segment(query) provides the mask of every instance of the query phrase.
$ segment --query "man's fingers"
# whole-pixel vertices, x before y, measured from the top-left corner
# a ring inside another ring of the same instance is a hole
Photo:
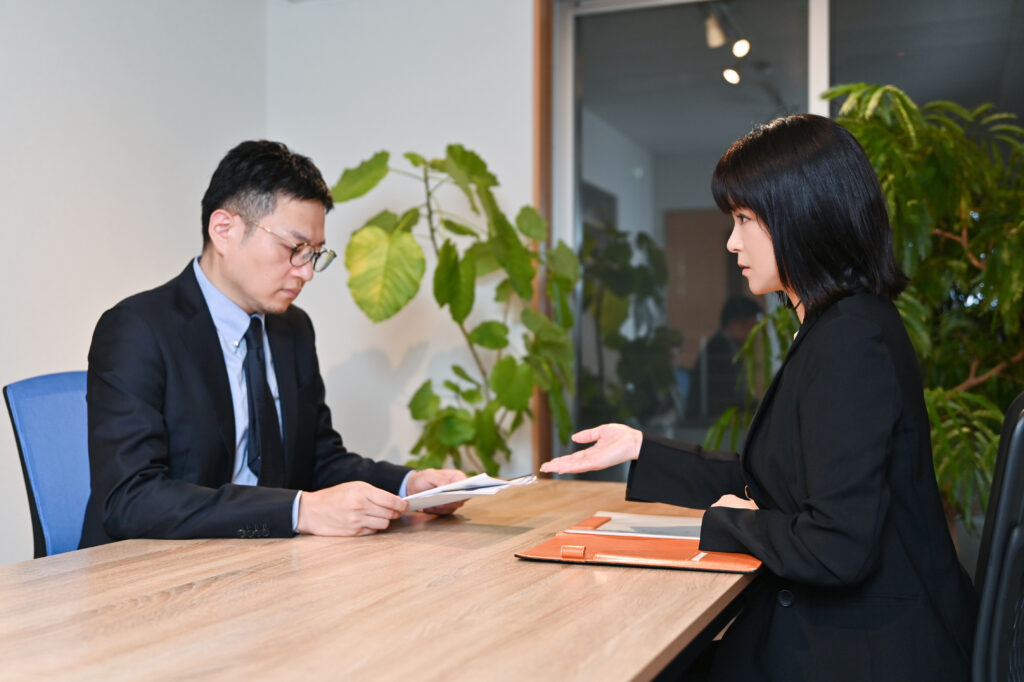
[[[366,500],[373,505],[395,512],[399,514],[404,513],[408,507],[408,502],[397,496],[381,489],[370,486],[366,493]]]
[[[457,502],[451,503],[428,508],[423,510],[426,513],[437,515],[444,515],[451,514],[464,504],[465,500]]]
[[[365,528],[377,531],[386,529],[390,523],[391,518],[384,518],[368,515],[361,519],[360,524]]]

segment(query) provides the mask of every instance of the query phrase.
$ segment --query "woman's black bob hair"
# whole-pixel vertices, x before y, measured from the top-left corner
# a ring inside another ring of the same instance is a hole
[[[896,263],[885,199],[876,176],[861,146],[847,130],[828,118],[806,113],[780,118],[760,126],[733,144],[719,160],[712,177],[712,193],[719,208],[728,214],[743,208],[754,212],[769,232],[782,285],[796,294],[808,318],[815,317],[839,299],[861,289],[893,301],[905,288],[909,280]]]

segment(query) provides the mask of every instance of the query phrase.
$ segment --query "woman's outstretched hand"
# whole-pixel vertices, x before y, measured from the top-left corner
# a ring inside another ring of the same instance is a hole
[[[591,447],[543,463],[540,468],[541,472],[550,473],[576,473],[603,469],[638,458],[643,436],[642,432],[622,424],[605,424],[600,426],[573,434],[572,440],[577,443],[594,443]]]

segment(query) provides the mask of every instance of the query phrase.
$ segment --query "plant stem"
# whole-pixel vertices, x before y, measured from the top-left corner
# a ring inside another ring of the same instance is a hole
[[[426,197],[427,220],[429,229],[430,240],[434,250],[435,256],[439,256],[440,248],[437,242],[437,229],[435,225],[435,213],[433,205],[433,192],[430,186],[427,170],[424,166],[423,181]],[[456,322],[458,327],[464,338],[476,365],[483,379],[482,384],[485,400],[490,402],[490,394],[488,378],[488,374],[474,346],[469,337],[469,333],[462,322]]]
[[[432,201],[433,195],[429,183],[429,176],[426,167],[424,167],[422,176],[426,197],[425,201],[430,240],[434,250],[435,256],[439,256],[439,247],[437,243],[436,232],[436,228],[434,222],[434,211]]]
[[[943,230],[935,229],[933,234],[942,238],[956,242],[961,245],[965,253],[967,259],[970,263],[983,272],[986,270],[986,264],[981,261],[969,250],[967,240],[967,225],[965,224],[962,229],[961,235],[957,235]]]
[[[961,201],[960,210],[961,233],[959,236],[950,232],[937,229],[932,233],[942,238],[954,241],[960,244],[968,261],[982,272],[986,271],[986,263],[982,262],[969,248],[968,241],[968,228],[969,224],[967,207]]]
[[[480,458],[476,454],[474,450],[470,445],[464,446],[462,455],[464,459],[463,464],[464,468],[472,470],[474,469],[482,473],[486,472],[486,468]]]
[[[974,359],[971,364],[969,375],[962,383],[951,390],[951,392],[961,392],[969,390],[985,382],[989,379],[1002,373],[1010,365],[1024,360],[1024,350],[1022,350],[1007,360],[1002,362],[980,375],[977,375],[977,370],[980,363],[979,359]]]
[[[389,167],[389,172],[407,176],[418,180],[419,176],[414,173],[397,168]]]

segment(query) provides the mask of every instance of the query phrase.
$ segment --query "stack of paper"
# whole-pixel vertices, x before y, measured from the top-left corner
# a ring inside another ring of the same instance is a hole
[[[485,474],[480,474],[456,482],[434,488],[404,497],[409,503],[409,511],[415,511],[460,501],[482,495],[493,495],[509,487],[514,486],[526,485],[534,482],[537,478],[532,474],[508,480],[491,477]]]
[[[666,516],[600,511],[594,515],[595,522],[589,522],[565,529],[565,532],[570,533],[661,538],[690,538],[699,539],[702,521],[701,517]]]

